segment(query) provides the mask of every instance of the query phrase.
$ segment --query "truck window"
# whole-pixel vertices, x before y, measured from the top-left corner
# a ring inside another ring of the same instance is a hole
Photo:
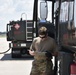
[[[60,33],[60,39],[61,43],[67,45],[71,46],[75,45],[76,46],[75,42],[76,38],[76,33],[74,32],[76,32],[74,18],[74,1],[63,1],[62,3],[61,1],[60,15],[59,21]]]
[[[65,22],[69,20],[70,22],[73,18],[73,2],[72,1],[70,2],[65,2],[67,1],[61,3],[60,16],[60,22]]]
[[[48,10],[47,19],[45,20],[52,22],[52,2],[48,1],[47,0],[47,4]],[[42,1],[39,1],[38,4],[38,17],[40,20],[40,2]]]
[[[59,1],[56,1],[54,4],[54,13],[56,13],[56,12],[59,7]]]
[[[68,7],[69,3],[67,2],[62,2],[61,4],[60,17],[60,22],[64,22],[68,21],[68,10],[69,12]]]

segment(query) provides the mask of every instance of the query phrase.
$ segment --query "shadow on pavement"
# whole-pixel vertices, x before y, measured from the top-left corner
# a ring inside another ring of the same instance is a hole
[[[18,58],[13,58],[12,59],[11,54],[4,54],[4,55],[0,60],[4,61],[5,60],[33,60],[33,57],[31,56],[25,56]]]

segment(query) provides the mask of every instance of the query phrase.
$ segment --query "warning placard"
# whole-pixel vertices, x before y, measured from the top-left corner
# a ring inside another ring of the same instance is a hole
[[[19,24],[15,24],[14,28],[15,26],[15,30],[16,28],[17,30],[21,27],[20,26]]]

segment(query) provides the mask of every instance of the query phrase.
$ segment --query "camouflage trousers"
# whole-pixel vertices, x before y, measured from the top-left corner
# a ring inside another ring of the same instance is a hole
[[[53,64],[51,60],[52,59],[48,60],[34,60],[32,63],[32,67],[30,75],[53,75],[53,71],[52,67],[53,69]]]

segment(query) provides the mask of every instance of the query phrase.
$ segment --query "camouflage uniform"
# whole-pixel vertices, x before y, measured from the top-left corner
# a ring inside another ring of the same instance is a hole
[[[42,40],[38,37],[36,38],[35,38],[30,48],[30,49],[35,51],[34,62],[33,60],[32,67],[30,75],[53,75],[53,64],[51,60],[53,58],[49,57],[50,58],[46,57],[45,53],[47,53],[44,51],[49,51],[50,53],[54,53],[52,52],[57,51],[57,46],[54,40],[55,39],[53,39],[50,37],[49,37],[44,41],[40,41]]]
[[[32,70],[30,74],[31,75],[53,75],[51,74],[52,72],[52,65],[53,67],[51,60],[45,60],[37,61],[39,60],[34,60],[32,64],[33,65]]]

